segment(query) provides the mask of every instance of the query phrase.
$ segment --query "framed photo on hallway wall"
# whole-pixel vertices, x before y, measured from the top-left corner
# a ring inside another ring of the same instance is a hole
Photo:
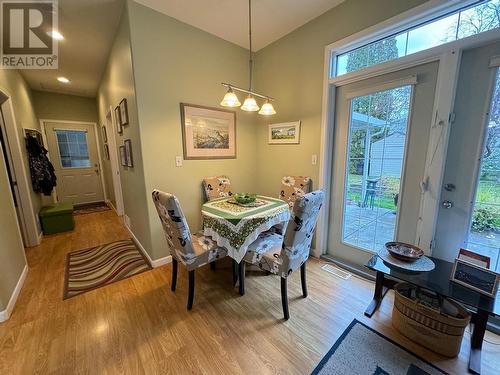
[[[124,141],[125,151],[126,156],[127,164],[128,167],[132,167],[134,166],[133,162],[132,149],[132,144],[130,139],[128,139]]]
[[[123,98],[119,105],[120,111],[120,122],[121,126],[125,126],[129,124],[128,108],[127,103],[127,99]]]
[[[180,103],[184,159],[227,159],[236,158],[236,113],[233,111],[190,104]]]
[[[120,147],[119,145],[120,162],[122,166],[126,167],[127,165],[127,163],[126,150],[124,145],[121,145]]]
[[[121,123],[120,114],[120,108],[118,105],[114,110],[115,116],[117,133],[120,135],[124,134],[123,133],[123,128]]]

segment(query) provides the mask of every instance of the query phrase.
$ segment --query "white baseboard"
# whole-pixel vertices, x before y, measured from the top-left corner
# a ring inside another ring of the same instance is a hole
[[[9,319],[13,310],[14,310],[15,304],[22,288],[24,284],[28,271],[28,267],[26,264],[18,281],[16,286],[10,298],[6,308],[2,311],[0,311],[0,322],[3,322]]]
[[[133,240],[138,248],[141,252],[147,259],[153,268],[156,268],[161,266],[172,262],[172,256],[170,255],[157,259],[153,260],[132,231],[129,226],[125,224],[125,226],[129,232],[132,237]]]

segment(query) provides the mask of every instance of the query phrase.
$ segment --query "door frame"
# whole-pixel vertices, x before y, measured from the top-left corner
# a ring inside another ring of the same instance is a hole
[[[21,232],[23,238],[24,246],[31,247],[39,245],[43,236],[37,215],[34,211],[34,204],[31,196],[32,188],[29,171],[26,166],[22,150],[21,140],[20,136],[21,132],[17,127],[17,123],[14,109],[12,101],[12,95],[1,86],[0,91],[6,99],[1,103],[1,108],[4,118],[4,135],[10,155],[12,159],[11,170],[14,172],[17,184],[17,191],[19,196],[18,209],[20,219],[18,222]],[[7,159],[5,163],[11,163]]]
[[[105,126],[108,139],[108,144],[110,156],[110,160],[112,179],[115,196],[116,207],[114,208],[118,216],[123,216],[124,214],[123,191],[122,193],[121,176],[119,161],[119,157],[117,144],[115,136],[116,122],[119,120],[115,118],[115,111],[111,105],[105,115],[104,127]]]
[[[55,161],[51,159],[49,150],[48,149],[48,142],[45,124],[49,122],[52,123],[70,124],[81,125],[89,125],[94,127],[95,138],[97,149],[98,158],[100,173],[100,177],[101,185],[103,192],[104,199],[107,204],[109,198],[107,197],[105,180],[103,174],[103,165],[99,139],[98,132],[100,130],[95,122],[76,121],[68,120],[39,119],[44,143],[47,147],[47,155],[50,161],[54,163]],[[57,192],[57,185],[53,190],[54,201],[58,203],[59,199]]]
[[[332,161],[334,142],[336,88],[351,83],[427,63],[437,61],[439,65],[433,112],[433,122],[431,129],[424,174],[425,178],[421,183],[423,197],[419,214],[419,223],[415,241],[428,255],[432,253],[443,179],[446,156],[462,50],[480,46],[498,40],[498,30],[496,29],[445,44],[394,60],[336,77],[330,77],[336,55],[389,34],[401,28],[410,26],[432,18],[439,14],[464,5],[464,3],[456,1],[449,2],[438,0],[426,3],[325,47],[324,58],[324,67],[319,175],[319,188],[325,192],[325,203],[318,222],[316,248],[311,251],[314,256],[327,254],[329,227],[331,220],[329,216],[332,176]]]

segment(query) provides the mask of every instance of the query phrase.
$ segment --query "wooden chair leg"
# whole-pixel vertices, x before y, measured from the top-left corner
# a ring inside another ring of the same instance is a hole
[[[214,261],[210,263],[210,267],[212,271],[215,271],[216,269],[216,262]]]
[[[284,315],[284,319],[287,320],[289,319],[288,298],[287,287],[287,279],[285,278],[281,278],[281,294],[283,311]]]
[[[244,262],[243,259],[239,265],[239,293],[242,297],[245,293],[245,271],[246,265],[245,260]]]
[[[177,275],[178,267],[178,261],[174,258],[172,258],[172,275],[171,286],[171,290],[174,291],[176,290]]]
[[[193,270],[188,272],[188,279],[189,283],[188,288],[188,295],[187,310],[191,310],[193,305],[194,298],[195,282],[195,270]]]
[[[239,271],[238,268],[238,264],[233,258],[232,262],[232,266],[233,280],[233,289],[236,284],[238,280],[238,275]]]
[[[301,267],[301,281],[303,296],[305,299],[308,295],[306,278],[306,263],[303,263]]]

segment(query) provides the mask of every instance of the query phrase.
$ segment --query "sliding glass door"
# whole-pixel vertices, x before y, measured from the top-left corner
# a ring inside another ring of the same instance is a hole
[[[332,177],[332,194],[328,246],[329,254],[348,262],[360,265],[389,241],[396,240],[415,243],[421,196],[420,183],[423,179],[434,97],[438,66],[435,62],[343,86],[337,89],[336,98],[335,138]]]

